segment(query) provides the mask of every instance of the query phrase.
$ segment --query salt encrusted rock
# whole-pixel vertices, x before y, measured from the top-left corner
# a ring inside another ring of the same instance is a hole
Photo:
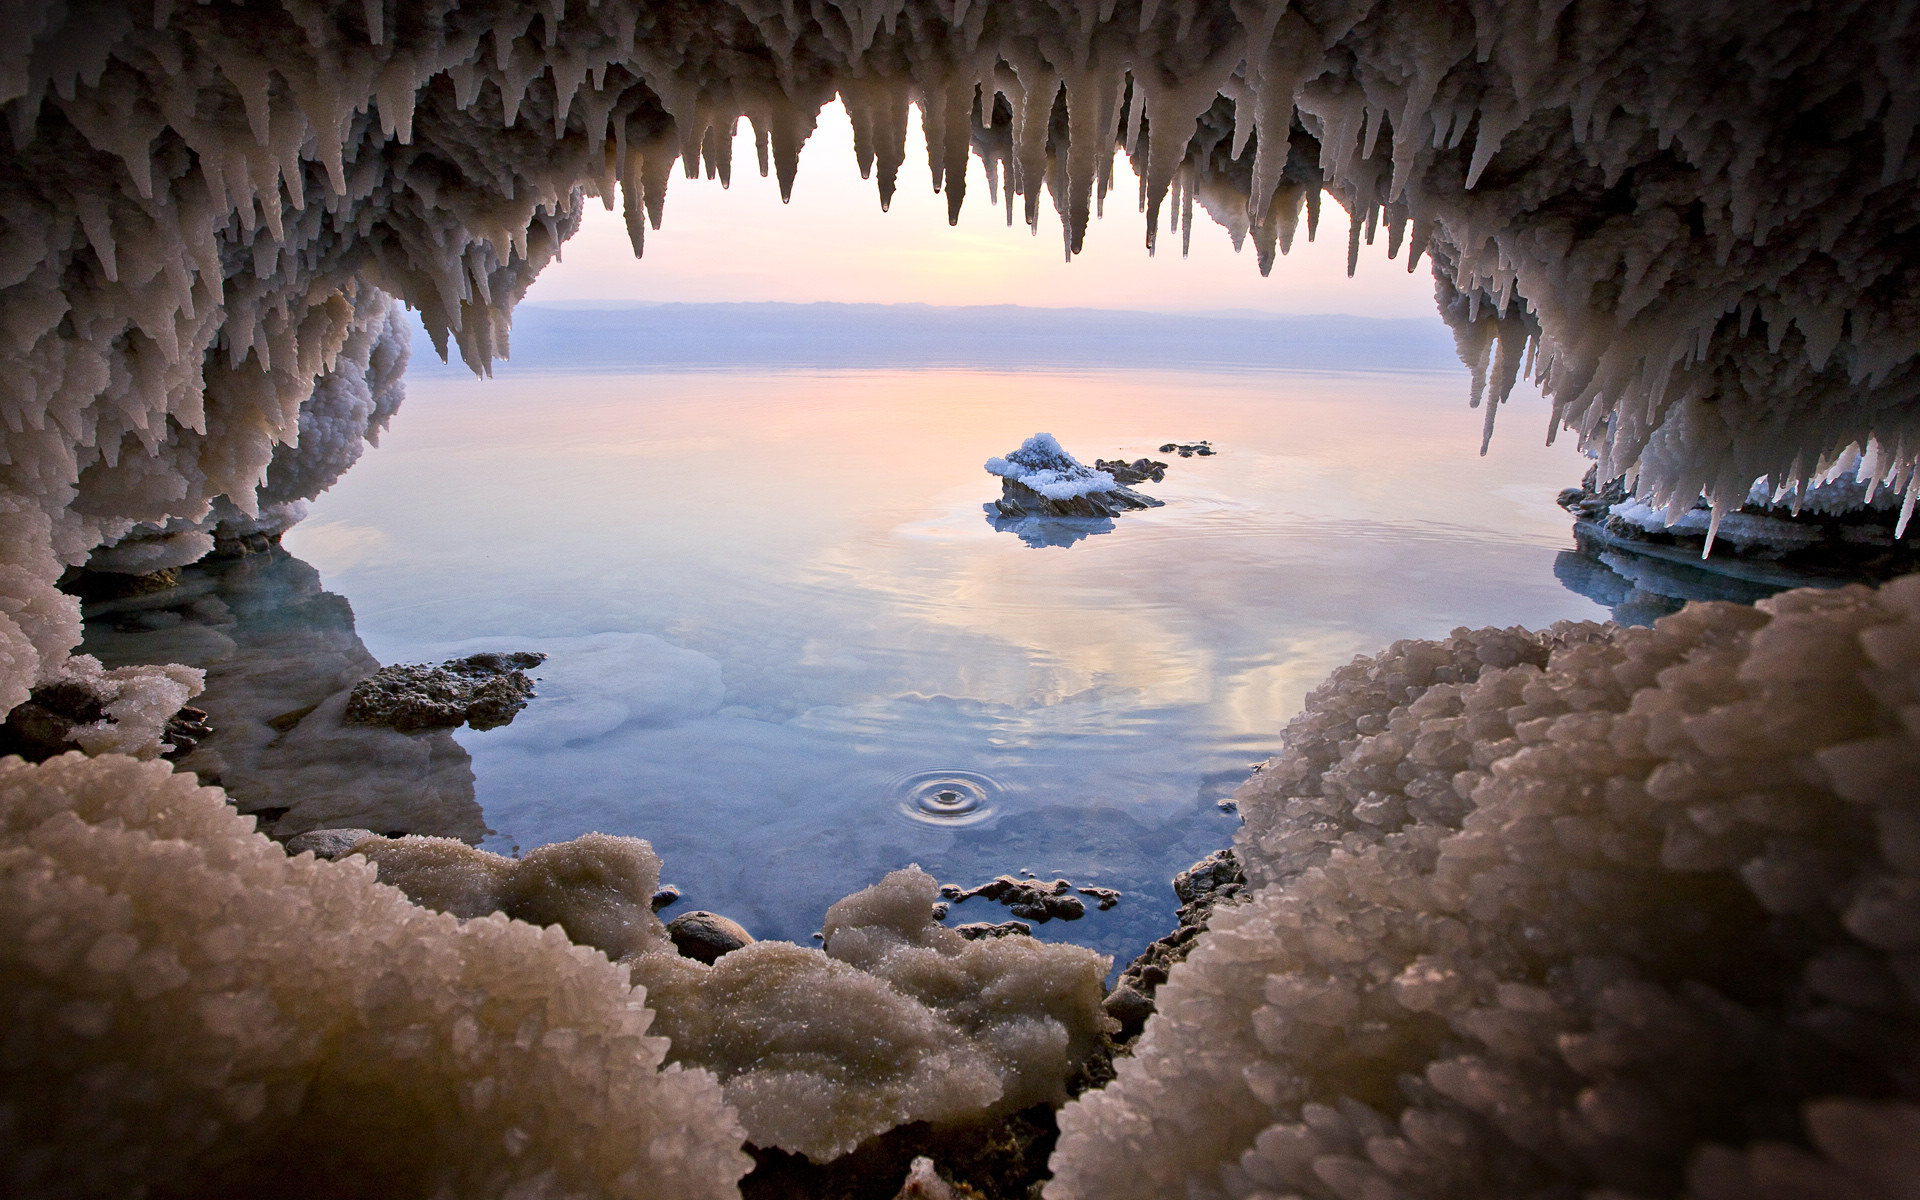
[[[1157,990],[1157,1009],[1113,1085],[1064,1108],[1049,1200],[1177,1195],[1456,1198],[1503,1194],[1881,1195],[1881,1180],[1920,1178],[1920,1090],[1920,987],[1908,966],[1920,924],[1919,824],[1920,575],[1881,587],[1786,593],[1752,607],[1699,602],[1647,629],[1564,624],[1547,631],[1461,630],[1442,642],[1408,641],[1334,672],[1287,730],[1284,752],[1239,791],[1246,822],[1234,846],[1254,894],[1213,911],[1209,929]]]
[[[683,956],[711,965],[721,956],[753,943],[755,939],[738,923],[720,915],[702,910],[694,910],[677,917],[666,925],[665,932],[676,950]]]
[[[822,950],[753,940],[733,926],[745,943],[708,961],[680,953],[652,909],[660,863],[643,840],[590,834],[509,860],[449,839],[409,837],[359,843],[355,852],[377,863],[381,880],[399,886],[414,902],[467,919],[495,912],[539,925],[556,925],[572,939],[623,959],[657,1015],[654,1032],[671,1040],[670,1061],[715,1072],[754,1145],[797,1152],[822,1163],[891,1128],[916,1121],[944,1123],[1004,1115],[1037,1103],[1058,1103],[1100,1057],[1113,1024],[1099,1006],[1109,960],[1084,948],[1040,943],[1028,937],[977,944],[931,919],[934,880],[916,869],[900,871],[828,909]]]
[[[1163,502],[1121,485],[1108,472],[1090,469],[1067,453],[1050,434],[1038,433],[1027,439],[1021,447],[1005,456],[988,459],[985,470],[1002,478],[1003,496],[993,505],[1002,518],[1041,517],[1109,518],[1124,511],[1163,506]]]
[[[1579,486],[1562,491],[1557,502],[1577,518],[1576,531],[1585,539],[1613,549],[1678,561],[1783,587],[1837,581],[1881,582],[1920,568],[1920,544],[1904,540],[1902,501],[1890,491],[1851,478],[1861,464],[1856,454],[1835,464],[1826,481],[1777,495],[1765,479],[1756,484],[1740,504],[1724,505],[1718,517],[1704,498],[1679,514],[1662,511],[1633,497],[1619,479],[1601,487],[1594,467]]]
[[[208,789],[158,763],[67,754],[36,766],[0,758],[0,926],[0,1006],[9,1046],[0,1070],[0,1109],[9,1115],[0,1161],[7,1194],[48,1198],[141,1195],[257,1196],[309,1194],[317,1163],[348,1181],[369,1180],[410,1194],[505,1198],[547,1193],[658,1200],[731,1197],[750,1160],[740,1150],[742,1131],[708,1074],[661,1066],[666,1046],[624,968],[552,931],[490,915],[464,922],[411,905],[362,861],[289,857]]]
[[[958,904],[976,896],[1003,904],[1016,916],[1044,923],[1052,919],[1077,920],[1086,914],[1085,904],[1071,893],[1076,889],[1067,879],[1057,879],[1050,882],[1021,880],[1007,875],[1002,875],[976,888],[966,889],[950,884],[941,886],[938,893],[949,902]],[[1107,889],[1093,889],[1090,895],[1103,896]],[[1102,910],[1113,907],[1113,903],[1101,903]],[[1117,903],[1118,892],[1110,894]]]
[[[179,665],[128,667],[106,670],[93,656],[81,655],[69,659],[58,678],[37,687],[0,722],[0,755],[16,754],[33,762],[79,748],[91,753],[117,752],[176,758],[191,752],[200,738],[210,733],[205,711],[183,703],[202,689],[203,671]]]
[[[519,652],[510,654],[484,653],[447,661],[438,666],[414,665],[386,665],[354,686],[343,716],[348,723],[389,727],[404,733],[469,724],[478,731],[506,726],[534,694],[533,681],[524,673],[545,660],[544,653]]]
[[[642,954],[631,965],[661,1017],[655,1030],[671,1040],[674,1060],[702,1066],[718,1074],[754,1145],[798,1152],[820,1163],[843,1155],[868,1138],[905,1123],[973,1121],[1065,1099],[1070,1081],[1083,1076],[1101,1054],[1113,1023],[1099,1007],[1108,959],[1084,949],[1016,937],[973,942],[931,920],[935,882],[923,872],[909,868],[833,905],[826,916],[823,951],[762,940],[720,956],[711,966],[674,954]]]
[[[666,933],[654,913],[650,899],[658,887],[659,861],[645,840],[593,833],[568,841],[539,847],[516,859],[486,852],[452,839],[412,836],[359,843],[354,851],[377,865],[380,881],[401,889],[414,903],[465,919],[497,913],[538,926],[558,925],[577,944],[593,947],[616,959],[652,952],[673,952]]]
[[[349,855],[360,842],[381,836],[372,830],[353,828],[315,830],[295,835],[287,839],[283,844],[288,855],[311,853],[318,859],[336,861]]]

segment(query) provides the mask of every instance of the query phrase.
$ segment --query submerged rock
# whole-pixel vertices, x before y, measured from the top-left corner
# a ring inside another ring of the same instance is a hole
[[[736,922],[714,913],[702,910],[694,910],[684,914],[667,923],[665,931],[680,955],[711,965],[724,955],[754,943],[756,939]]]
[[[543,653],[519,652],[510,654],[484,653],[445,662],[439,666],[397,665],[383,667],[354,686],[343,719],[350,724],[385,726],[404,733],[469,724],[478,731],[508,725],[534,694],[533,681],[524,672],[546,660]]]
[[[1204,440],[1193,443],[1170,443],[1164,444],[1159,448],[1161,453],[1175,453],[1184,458],[1198,456],[1211,456],[1216,453],[1212,448],[1210,442]]]
[[[1125,511],[1161,506],[1165,503],[1124,486],[1109,472],[1089,468],[1068,454],[1049,433],[1037,433],[1010,455],[988,459],[985,470],[1002,478],[1003,494],[994,507],[1003,518],[1037,516],[1070,518],[1111,517]]]

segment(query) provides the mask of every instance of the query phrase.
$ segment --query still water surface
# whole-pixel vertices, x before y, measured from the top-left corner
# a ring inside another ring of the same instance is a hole
[[[457,734],[471,754],[494,850],[524,849],[594,830],[649,838],[690,906],[726,912],[758,935],[806,941],[828,903],[911,861],[965,886],[1020,869],[1123,890],[1119,908],[1035,931],[1127,956],[1171,926],[1170,875],[1230,839],[1237,817],[1220,807],[1329,669],[1399,638],[1438,636],[1459,625],[1536,625],[1609,614],[1555,580],[1553,560],[1572,540],[1553,496],[1586,468],[1571,446],[1542,447],[1545,405],[1517,396],[1484,459],[1462,372],[1398,373],[870,370],[511,375],[488,381],[417,379],[391,431],[285,540],[352,603],[360,636],[382,662],[420,662],[487,648],[544,650],[537,700],[507,729]],[[1044,429],[1084,460],[1152,454],[1171,463],[1164,483],[1142,485],[1167,505],[1034,546],[993,526],[983,508],[1000,490],[981,464]],[[1156,454],[1159,444],[1205,439],[1219,450],[1211,459]],[[978,900],[956,907],[950,922],[1005,919],[1005,910]]]

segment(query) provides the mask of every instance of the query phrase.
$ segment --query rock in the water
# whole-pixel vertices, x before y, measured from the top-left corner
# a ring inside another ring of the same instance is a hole
[[[1031,925],[1015,920],[998,923],[977,922],[965,924],[955,927],[955,931],[969,940],[975,940],[1013,936],[1032,936]]]
[[[295,835],[283,843],[289,856],[311,851],[317,858],[332,861],[345,857],[352,852],[356,845],[367,839],[382,836],[371,830],[360,828],[338,828],[315,830]]]
[[[657,912],[675,903],[682,897],[678,888],[671,885],[663,885],[651,896],[651,906],[653,911]]]
[[[753,943],[755,939],[738,923],[712,912],[697,910],[679,916],[666,925],[666,932],[681,955],[710,965],[723,955]]]
[[[943,885],[939,892],[946,900],[957,903],[978,897],[1004,904],[1014,915],[1043,923],[1052,919],[1075,920],[1085,916],[1085,904],[1071,893],[1076,889],[1065,878],[1052,881],[1022,881],[1006,874],[973,889],[964,889],[952,884]],[[1111,903],[1104,903],[1102,909],[1112,907]]]
[[[1124,511],[1161,506],[1165,503],[1121,485],[1112,474],[1085,466],[1066,452],[1050,434],[1038,433],[1004,458],[990,458],[985,465],[989,472],[1003,479],[1003,496],[994,506],[1002,517],[1015,518],[1026,516],[1075,517],[1111,517]]]
[[[1187,957],[1217,907],[1242,901],[1249,893],[1248,882],[1232,850],[1222,848],[1175,876],[1172,886],[1181,903],[1176,930],[1149,945],[1123,972],[1105,1004],[1108,1014],[1123,1025],[1114,1040],[1124,1042],[1137,1035],[1154,1009],[1156,989],[1167,980],[1170,968]]]
[[[439,666],[397,665],[383,667],[353,687],[343,719],[352,724],[387,726],[404,733],[467,724],[480,731],[508,724],[534,694],[533,682],[524,672],[545,660],[545,654],[520,652],[508,654],[484,653],[445,662]]]
[[[1209,442],[1204,440],[1193,443],[1171,443],[1164,444],[1159,448],[1161,453],[1175,453],[1184,458],[1198,456],[1211,456],[1216,453],[1212,448]]]
[[[1124,485],[1147,481],[1163,482],[1168,464],[1143,457],[1132,461],[1096,459],[1095,469],[1111,475],[1116,482]]]
[[[1123,895],[1119,890],[1094,886],[1077,886],[1075,890],[1081,894],[1095,900],[1099,911],[1106,911],[1116,906]]]
[[[1742,504],[1722,512],[1716,524],[1711,506],[1704,498],[1674,517],[1629,493],[1622,479],[1602,483],[1597,466],[1589,470],[1581,487],[1562,490],[1556,502],[1576,518],[1576,534],[1605,548],[1667,559],[1786,587],[1847,581],[1881,582],[1920,568],[1920,548],[1896,536],[1902,532],[1902,499],[1890,488],[1876,488],[1847,476],[1845,459],[1822,482],[1777,496],[1765,478],[1754,484]],[[1708,533],[1714,535],[1709,555]]]

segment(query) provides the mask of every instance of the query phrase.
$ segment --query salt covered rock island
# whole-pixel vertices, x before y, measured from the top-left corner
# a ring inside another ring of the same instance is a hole
[[[927,1195],[960,1170],[953,1130],[992,1128],[1044,1161],[980,1184],[1049,1200],[1584,1196],[1764,1200],[1912,1195],[1920,1155],[1920,577],[1686,608],[1649,628],[1577,623],[1399,642],[1332,674],[1239,794],[1238,884],[1155,970],[1152,1016],[1116,1055],[1099,954],[1016,936],[970,940],[931,921],[937,881],[907,866],[826,912],[820,948],[761,940],[704,962],[678,955],[650,905],[660,864],[644,841],[591,836],[505,860],[450,838],[357,839],[332,860],[287,850],[164,755],[202,676],[184,664],[108,667],[86,655],[69,569],[139,580],[273,537],[363,451],[399,402],[408,316],[479,373],[507,350],[513,305],[595,200],[624,210],[636,254],[661,223],[672,169],[730,174],[731,132],[743,117],[784,190],[821,105],[840,96],[884,206],[902,168],[909,103],[925,113],[932,180],[957,212],[971,155],[1030,226],[1050,207],[1071,256],[1125,152],[1139,171],[1147,250],[1211,217],[1266,270],[1330,196],[1347,211],[1349,250],[1426,260],[1487,421],[1525,373],[1640,527],[1732,537],[1761,479],[1773,504],[1847,473],[1910,519],[1920,480],[1920,30],[1902,6],[1410,0],[1050,0],[637,3],[27,3],[0,40],[0,419],[0,712],[64,691],[70,753],[0,762],[0,1180],[18,1196],[357,1194],[430,1197],[803,1195],[840,1162],[848,1194],[892,1196],[909,1174]]]

